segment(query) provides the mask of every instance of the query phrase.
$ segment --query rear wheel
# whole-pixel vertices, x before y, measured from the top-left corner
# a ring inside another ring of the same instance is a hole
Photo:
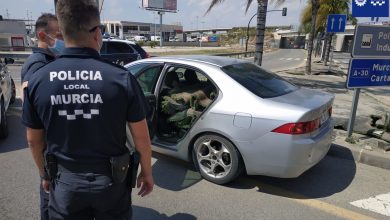
[[[8,135],[8,127],[6,115],[5,109],[4,102],[5,101],[1,100],[0,105],[0,138],[2,139],[7,137]]]
[[[13,79],[11,79],[11,87],[12,91],[11,95],[10,104],[13,104],[16,100],[16,89],[15,84]]]
[[[193,151],[193,159],[195,164],[199,170],[203,178],[208,180],[217,184],[225,184],[232,181],[236,178],[242,173],[243,167],[240,155],[238,151],[235,147],[230,141],[223,137],[216,135],[203,135],[195,141]]]

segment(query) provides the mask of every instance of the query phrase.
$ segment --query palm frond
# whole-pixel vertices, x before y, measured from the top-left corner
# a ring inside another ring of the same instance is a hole
[[[209,7],[205,14],[209,13],[214,6],[216,6],[216,5],[221,3],[225,1],[223,0],[211,0],[210,6]]]

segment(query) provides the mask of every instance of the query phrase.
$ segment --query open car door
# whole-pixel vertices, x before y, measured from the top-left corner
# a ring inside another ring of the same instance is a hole
[[[157,98],[155,94],[156,85],[164,66],[164,63],[143,63],[138,65],[130,66],[129,69],[135,76],[144,94],[146,101],[145,105],[146,114],[148,125],[150,136],[153,140],[155,133],[156,127],[157,105]]]

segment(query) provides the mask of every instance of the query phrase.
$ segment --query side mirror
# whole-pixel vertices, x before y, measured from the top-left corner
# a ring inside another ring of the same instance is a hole
[[[6,65],[9,64],[13,64],[14,63],[14,59],[10,58],[5,58],[4,61]]]

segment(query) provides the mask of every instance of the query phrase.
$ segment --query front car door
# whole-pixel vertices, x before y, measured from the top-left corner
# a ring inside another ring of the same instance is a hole
[[[155,94],[156,86],[159,77],[163,69],[164,65],[163,63],[142,63],[129,66],[128,69],[136,78],[145,96],[146,100],[149,105],[147,111],[147,119],[150,135],[152,139],[155,133],[157,110],[157,98]]]

